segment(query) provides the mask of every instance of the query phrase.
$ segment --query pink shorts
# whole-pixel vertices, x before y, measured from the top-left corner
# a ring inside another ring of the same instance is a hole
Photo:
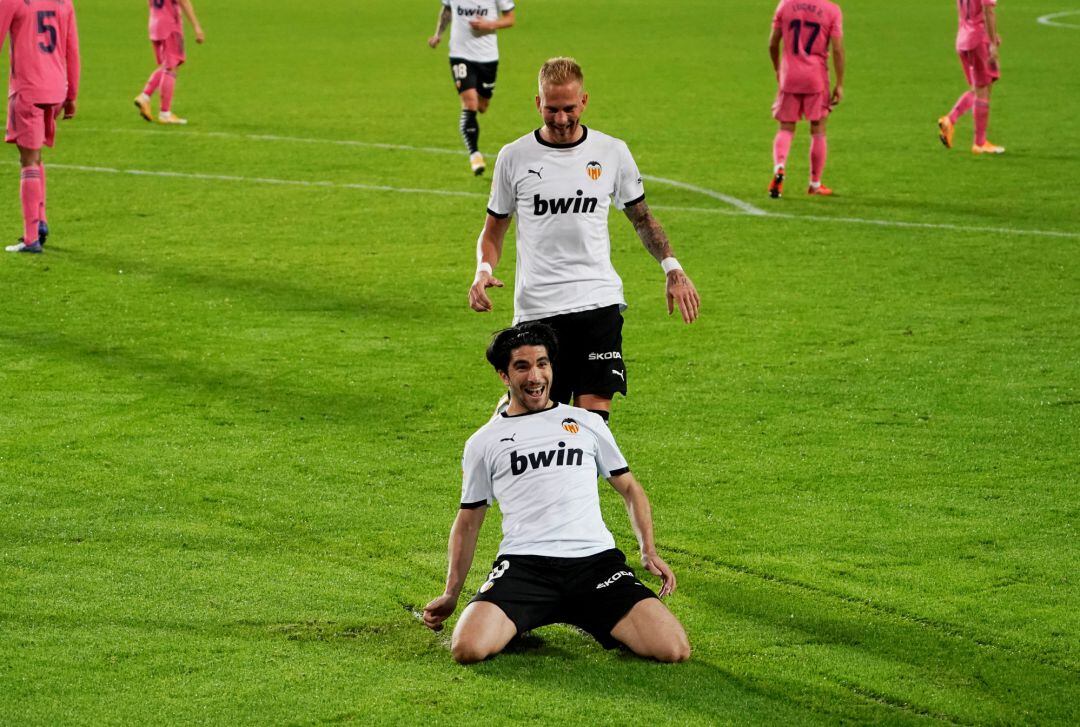
[[[988,44],[983,44],[974,49],[957,52],[968,83],[972,86],[988,86],[1000,78],[1000,70],[991,64]]]
[[[826,118],[831,111],[830,102],[830,96],[827,91],[807,94],[790,93],[779,91],[772,107],[773,117],[778,121],[788,123],[794,123],[805,117],[808,121],[818,121]]]
[[[168,69],[173,69],[181,65],[185,62],[186,58],[184,50],[184,39],[182,34],[178,33],[171,33],[167,39],[163,40],[153,40],[152,42],[157,63],[162,66]]]
[[[8,107],[6,141],[27,149],[39,149],[45,146],[52,147],[55,139],[56,118],[62,109],[62,104],[34,104],[21,101],[19,95],[9,97]]]

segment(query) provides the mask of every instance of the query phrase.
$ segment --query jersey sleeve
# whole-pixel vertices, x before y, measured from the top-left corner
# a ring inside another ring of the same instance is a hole
[[[843,24],[842,11],[837,7],[834,20],[829,35],[830,39],[843,38]]]
[[[67,95],[65,101],[74,101],[78,95],[80,75],[80,51],[77,24],[73,5],[69,7],[70,12],[68,20],[66,46]]]
[[[451,8],[451,0],[441,0],[442,7]]]
[[[597,414],[590,418],[590,429],[596,437],[597,441],[596,464],[599,475],[605,478],[609,478],[626,473],[630,469],[607,424]]]
[[[497,157],[493,174],[491,191],[487,207],[488,213],[494,217],[504,219],[508,217],[513,213],[515,206],[515,197],[511,177],[511,162],[507,147],[503,147]]]
[[[773,16],[772,25],[773,28],[779,30],[783,30],[781,14],[784,3],[783,0],[781,0],[778,4]]]
[[[498,0],[497,5],[500,12],[504,13],[513,10],[515,7],[515,3],[511,0]]]
[[[463,475],[461,502],[461,507],[469,509],[492,504],[494,500],[493,485],[491,471],[484,456],[483,447],[474,439],[470,439],[465,446],[462,463]]]
[[[618,149],[619,163],[614,194],[615,203],[618,208],[624,209],[643,200],[645,196],[643,181],[639,169],[626,144],[620,142]]]

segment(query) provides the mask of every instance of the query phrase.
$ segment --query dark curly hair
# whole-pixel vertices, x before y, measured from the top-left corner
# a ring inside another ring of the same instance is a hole
[[[554,329],[545,323],[537,322],[528,322],[498,331],[494,334],[486,352],[487,359],[497,372],[507,372],[513,350],[523,346],[545,346],[549,359],[554,360],[557,354],[558,344]]]

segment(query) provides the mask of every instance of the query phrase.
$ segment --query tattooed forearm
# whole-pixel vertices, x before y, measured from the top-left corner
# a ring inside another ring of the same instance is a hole
[[[671,245],[661,225],[652,215],[646,203],[642,201],[624,210],[626,215],[633,225],[643,245],[656,260],[660,261],[667,257],[673,256]]]
[[[436,35],[441,36],[451,22],[452,16],[451,11],[449,7],[444,6],[442,9],[437,26]]]

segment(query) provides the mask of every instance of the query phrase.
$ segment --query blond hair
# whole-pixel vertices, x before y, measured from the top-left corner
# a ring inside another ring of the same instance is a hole
[[[551,86],[564,85],[576,81],[584,86],[584,79],[582,70],[579,64],[571,57],[557,57],[547,60],[542,66],[538,75],[538,86],[542,93],[545,86]]]

